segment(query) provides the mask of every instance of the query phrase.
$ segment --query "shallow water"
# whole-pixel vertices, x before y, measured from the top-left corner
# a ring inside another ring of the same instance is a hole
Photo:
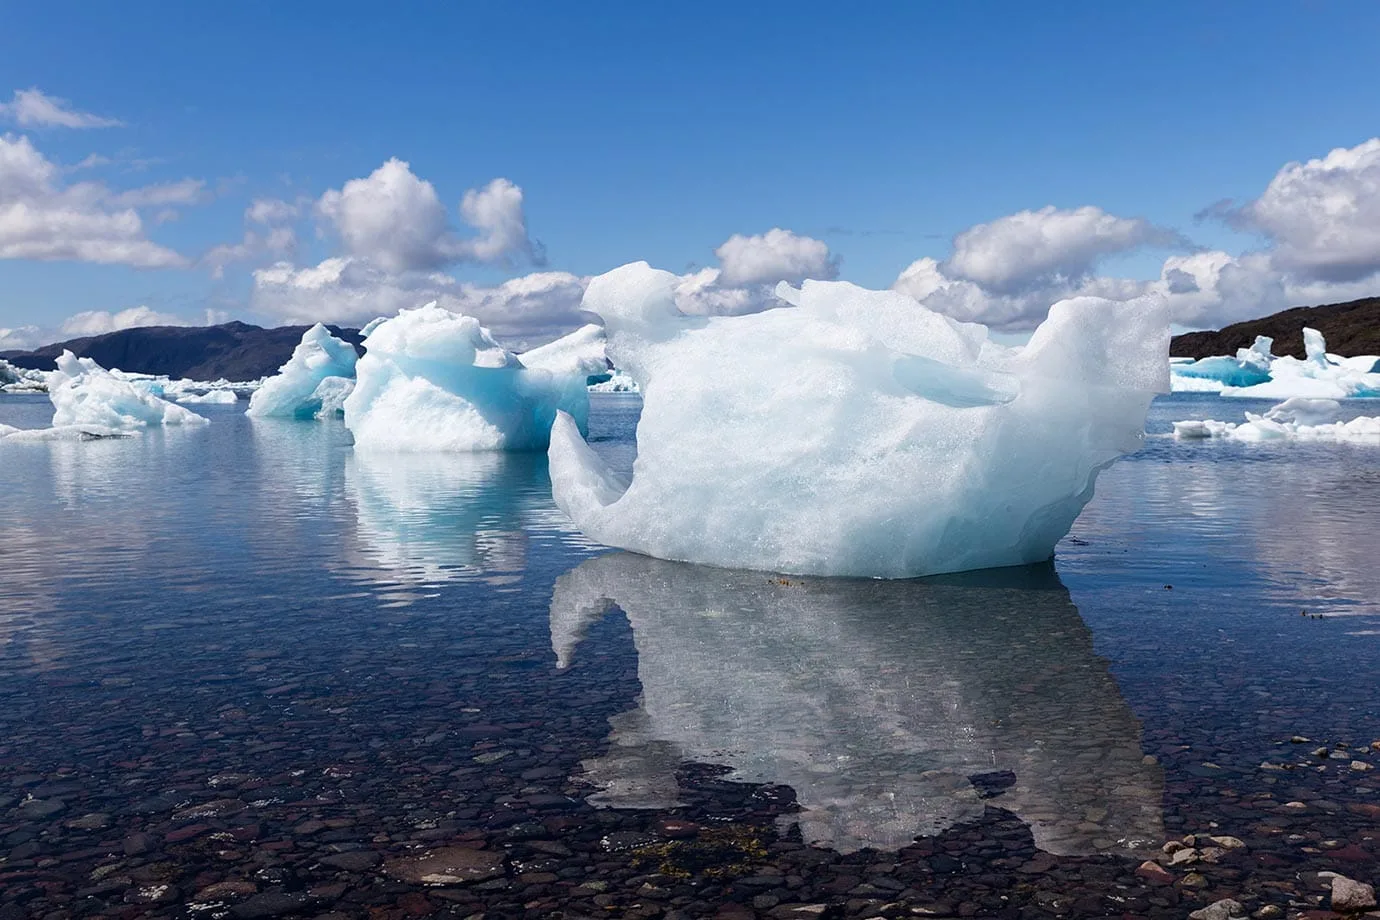
[[[1373,881],[1380,796],[1368,744],[1380,737],[1380,445],[1181,443],[1164,436],[1176,418],[1239,419],[1252,403],[1182,393],[1154,404],[1145,449],[1110,469],[1052,565],[904,582],[781,578],[614,555],[576,534],[551,502],[541,456],[411,457],[355,455],[340,424],[247,420],[239,407],[198,406],[212,426],[96,441],[0,445],[0,916],[275,916],[287,911],[348,916],[907,916],[1182,915],[1222,896],[1296,912],[1326,904],[1319,869]],[[596,397],[591,439],[616,465],[631,465],[637,399]],[[1247,844],[1152,876],[1135,870],[1167,840],[1196,832],[1234,836]],[[0,396],[0,423],[38,428],[51,414],[45,397]],[[437,846],[454,871],[442,885],[420,882],[420,856]]]

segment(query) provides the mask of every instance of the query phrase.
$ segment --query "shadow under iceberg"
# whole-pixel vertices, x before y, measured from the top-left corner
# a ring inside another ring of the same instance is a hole
[[[638,708],[613,717],[608,754],[585,762],[586,780],[601,789],[590,801],[609,807],[669,808],[678,805],[676,771],[684,761],[729,765],[736,780],[790,785],[802,811],[782,821],[798,823],[806,841],[846,852],[866,847],[892,850],[982,816],[987,803],[1009,810],[1030,826],[1037,846],[1054,854],[1134,853],[1162,843],[1162,769],[1141,750],[1141,729],[1051,564],[905,581],[801,578],[703,567],[623,553],[591,559],[558,578],[549,615],[559,667],[570,667],[585,630],[616,605],[631,623],[642,690]]]

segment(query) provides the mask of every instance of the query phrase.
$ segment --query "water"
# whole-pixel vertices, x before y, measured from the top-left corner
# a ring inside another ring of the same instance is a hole
[[[1380,801],[1369,743],[1380,738],[1380,541],[1380,449],[1363,445],[1181,443],[1164,436],[1175,418],[1238,419],[1250,403],[1186,394],[1157,401],[1144,450],[1110,469],[1052,565],[906,582],[805,579],[712,570],[611,553],[576,534],[551,502],[541,456],[369,457],[354,454],[341,425],[247,420],[239,407],[199,407],[214,424],[121,440],[0,446],[0,916],[272,916],[276,910],[351,916],[786,916],[801,903],[848,916],[1132,915],[1178,917],[1221,896],[1300,912],[1327,893],[1320,869],[1372,879]],[[1166,840],[1203,832],[1240,838],[1247,846],[1167,869],[1169,884],[1134,873]],[[617,465],[631,464],[636,398],[596,398],[591,441]],[[0,397],[0,422],[38,428],[51,414],[44,397]],[[452,881],[419,884],[420,858],[437,847]]]

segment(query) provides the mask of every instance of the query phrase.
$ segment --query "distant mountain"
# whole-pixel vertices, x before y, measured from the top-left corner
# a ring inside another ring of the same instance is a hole
[[[1318,329],[1325,337],[1329,352],[1343,356],[1380,355],[1380,296],[1345,303],[1307,307],[1296,307],[1259,319],[1229,325],[1218,331],[1186,333],[1173,338],[1170,355],[1197,358],[1214,355],[1234,355],[1238,348],[1249,347],[1258,334],[1274,338],[1273,354],[1280,356],[1290,354],[1300,358],[1305,357],[1301,329],[1306,326]]]
[[[0,357],[19,367],[42,370],[54,370],[56,357],[66,348],[80,357],[90,357],[105,368],[197,380],[228,379],[238,381],[251,380],[275,373],[288,359],[308,326],[261,327],[236,321],[214,326],[194,327],[164,326],[138,327],[49,345],[30,351],[0,352]],[[357,329],[328,326],[332,334],[354,345],[358,352],[362,342]]]

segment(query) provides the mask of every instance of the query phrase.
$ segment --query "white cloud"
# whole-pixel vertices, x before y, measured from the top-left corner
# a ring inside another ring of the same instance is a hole
[[[63,186],[60,181],[61,170],[36,150],[26,136],[0,135],[0,259],[62,260],[131,265],[144,268],[185,266],[186,260],[179,253],[148,240],[136,202],[142,197],[151,200],[187,193],[180,183],[176,193],[167,185],[115,194],[100,183],[89,182]]]
[[[339,190],[328,190],[317,203],[317,211],[339,237],[348,255],[368,261],[384,270],[395,273],[434,270],[459,261],[508,263],[522,256],[537,262],[538,249],[527,235],[521,189],[506,179],[495,179],[481,190],[469,190],[461,201],[461,216],[480,233],[469,240],[457,237],[449,226],[446,210],[432,184],[415,176],[406,162],[393,157],[365,178],[349,180]]]
[[[975,282],[988,291],[1012,294],[1047,285],[1052,279],[1078,279],[1090,273],[1100,258],[1150,245],[1175,245],[1181,242],[1177,235],[1138,218],[1120,218],[1092,205],[1069,210],[1048,206],[1036,211],[1026,210],[969,228],[955,237],[952,253],[942,268],[947,277]]]
[[[1227,217],[1266,235],[1273,245],[1272,262],[1277,269],[1294,274],[1300,281],[1350,282],[1370,276],[1380,270],[1380,138],[1374,138],[1351,148],[1336,148],[1321,159],[1289,163],[1276,174],[1260,197]]]
[[[60,333],[68,337],[93,336],[124,329],[151,326],[185,326],[194,324],[175,315],[157,312],[147,306],[141,305],[116,312],[104,311],[86,311],[75,314],[64,321],[59,328]]]
[[[774,228],[763,234],[749,236],[736,233],[717,248],[715,254],[721,265],[720,283],[730,286],[757,284],[773,284],[783,280],[796,283],[806,279],[832,279],[838,276],[838,258],[831,256],[827,243],[780,228]]]
[[[516,257],[523,257],[539,265],[543,260],[538,248],[528,235],[523,204],[522,189],[505,178],[496,178],[481,190],[471,189],[464,194],[460,207],[461,216],[467,224],[479,231],[479,235],[472,239],[456,241],[455,250],[459,257],[479,262],[496,263],[509,263]]]
[[[296,230],[289,225],[302,214],[302,206],[278,199],[255,199],[246,209],[243,220],[249,225],[239,242],[215,245],[200,258],[199,263],[210,270],[213,278],[221,278],[226,267],[232,264],[270,255],[280,259],[290,255],[296,250],[297,242]]]
[[[475,316],[499,336],[532,344],[553,338],[588,320],[581,318],[579,306],[587,279],[565,272],[536,272],[490,286],[467,283],[440,272],[390,273],[362,259],[348,256],[328,258],[317,265],[299,268],[285,261],[254,272],[253,309],[289,323],[323,322],[360,323],[435,300],[446,309]]]
[[[11,351],[29,350],[42,344],[42,331],[39,327],[31,325],[16,327],[0,327],[0,352]]]
[[[189,178],[173,182],[157,184],[133,189],[112,195],[109,200],[116,206],[140,208],[149,207],[163,207],[194,204],[202,200],[206,184],[204,180]]]
[[[69,107],[67,100],[47,95],[36,88],[25,90],[16,90],[10,103],[0,103],[0,119],[9,120],[24,128],[62,127],[73,128],[95,128],[114,127],[122,124],[119,120],[78,111]]]

